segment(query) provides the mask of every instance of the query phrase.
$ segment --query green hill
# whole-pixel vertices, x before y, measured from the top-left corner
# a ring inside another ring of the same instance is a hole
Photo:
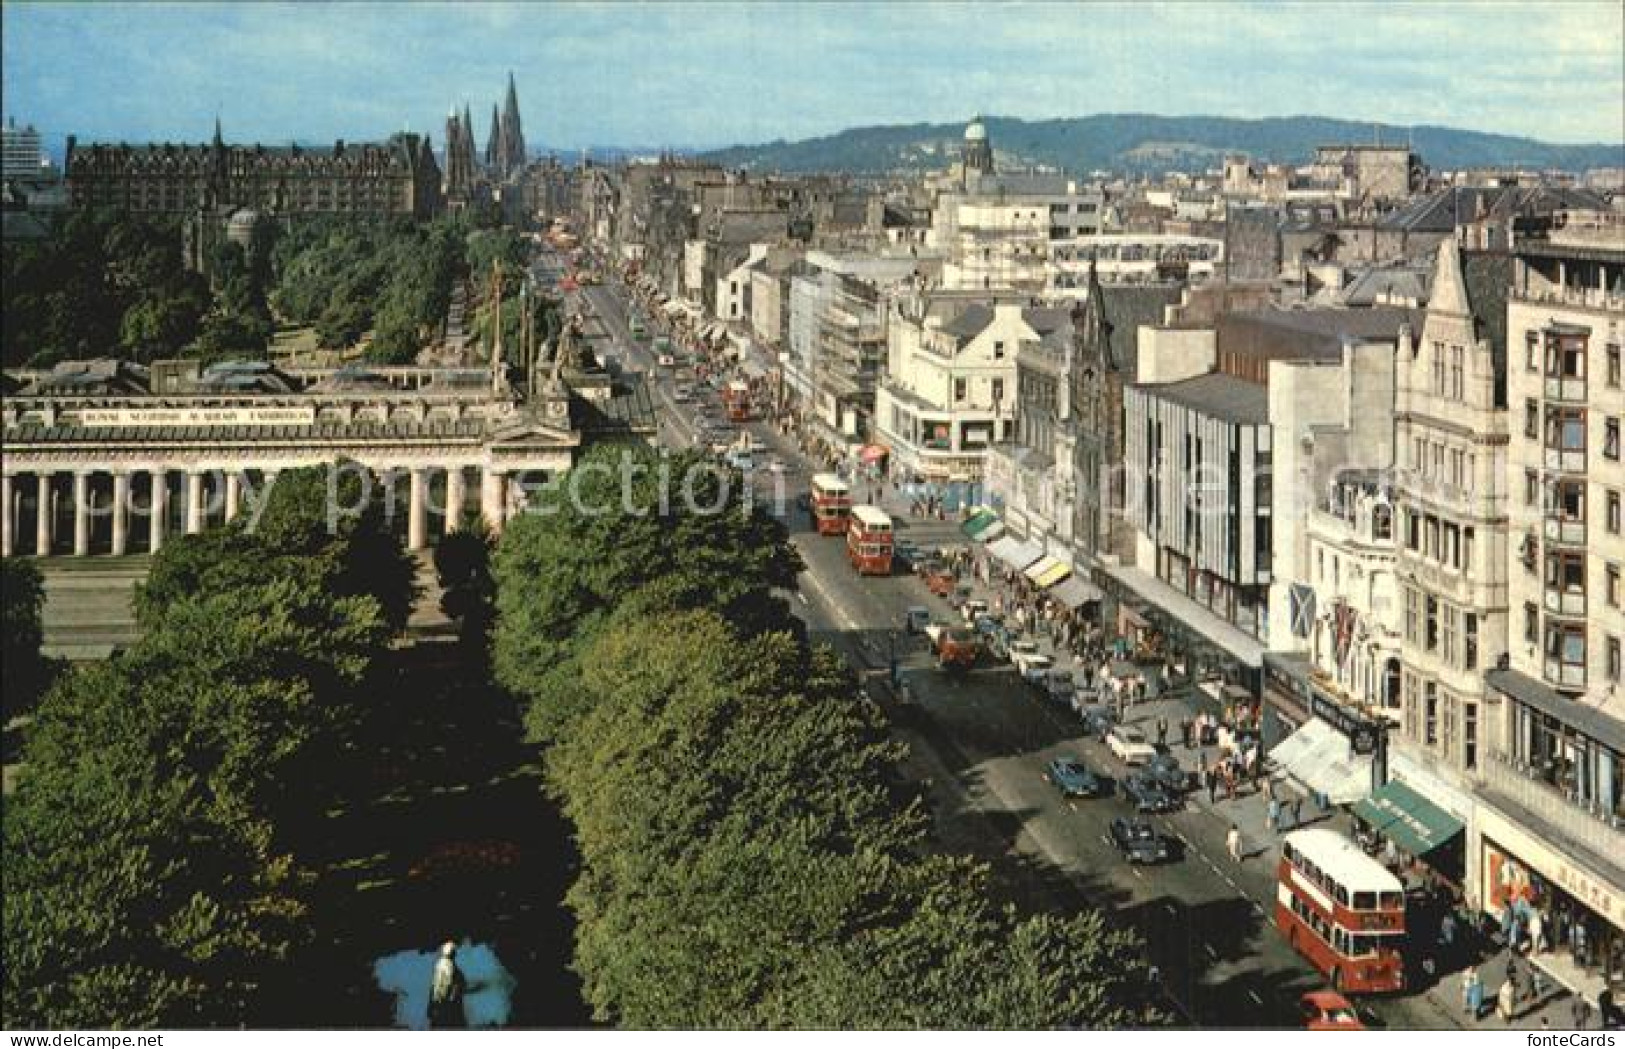
[[[1034,121],[996,117],[983,118],[1002,164],[1047,166],[1077,173],[1105,170],[1135,174],[1215,168],[1225,152],[1246,152],[1257,160],[1296,164],[1310,161],[1315,146],[1340,143],[1409,142],[1432,169],[1503,166],[1580,171],[1591,168],[1625,166],[1625,144],[1557,145],[1524,138],[1433,126],[1402,127],[1307,116],[1251,120],[1211,117],[1168,117],[1145,114],[1101,114],[1088,117]],[[939,170],[957,156],[964,124],[914,124],[851,129],[819,138],[732,147],[700,154],[725,166],[758,171],[810,172],[899,173]]]

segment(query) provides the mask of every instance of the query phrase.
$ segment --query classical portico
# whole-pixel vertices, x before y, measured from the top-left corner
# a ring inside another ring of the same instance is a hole
[[[277,374],[286,388],[267,392],[194,392],[157,395],[111,382],[55,385],[38,380],[4,401],[3,488],[0,492],[0,542],[5,556],[118,556],[156,552],[170,535],[191,534],[256,511],[279,472],[308,466],[365,467],[370,482],[386,485],[385,511],[411,550],[425,549],[441,535],[466,525],[475,510],[498,533],[518,509],[527,490],[567,471],[586,438],[600,436],[607,419],[621,435],[640,438],[652,430],[653,415],[641,385],[626,393],[636,403],[631,410],[605,411],[601,405],[580,413],[599,425],[576,425],[570,392],[530,403],[511,389],[493,389],[488,373],[448,371],[424,376],[422,368],[361,373]],[[134,366],[109,364],[106,372],[129,379]]]

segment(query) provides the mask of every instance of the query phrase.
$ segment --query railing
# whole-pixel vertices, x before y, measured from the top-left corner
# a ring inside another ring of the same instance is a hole
[[[1586,541],[1586,522],[1582,519],[1575,519],[1549,512],[1545,515],[1544,534],[1548,541],[1564,545],[1584,547]]]
[[[1568,288],[1547,287],[1538,289],[1514,289],[1511,296],[1514,300],[1532,304],[1571,306],[1612,312],[1625,310],[1625,294],[1618,293],[1597,288]]]
[[[1484,768],[1484,784],[1488,795],[1499,795],[1517,804],[1576,842],[1588,844],[1607,856],[1625,856],[1625,816],[1604,811],[1596,802],[1587,802],[1572,791],[1566,792],[1548,783],[1534,770],[1505,754],[1493,753]]]

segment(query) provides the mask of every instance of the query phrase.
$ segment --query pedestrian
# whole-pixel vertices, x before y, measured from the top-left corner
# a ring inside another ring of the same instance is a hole
[[[1206,784],[1210,805],[1216,804],[1217,783],[1218,777],[1216,772],[1212,769],[1208,769],[1205,774]]]
[[[1181,718],[1182,745],[1187,749],[1191,748],[1192,744],[1192,736],[1193,722],[1189,717]]]
[[[1199,773],[1205,773],[1207,770],[1207,760],[1205,748],[1200,748],[1197,753],[1197,768]]]
[[[1280,806],[1278,801],[1273,797],[1269,799],[1266,812],[1266,826],[1272,833],[1277,832],[1279,828],[1280,812]]]
[[[1232,823],[1227,835],[1226,844],[1228,852],[1232,860],[1238,864],[1242,861],[1241,844],[1241,837],[1239,828],[1236,824]]]
[[[1528,926],[1530,941],[1530,954],[1534,955],[1545,952],[1544,932],[1545,928],[1545,919],[1541,909],[1534,909],[1531,915]]]
[[[1168,730],[1168,724],[1165,717],[1159,717],[1156,728],[1158,747],[1161,748],[1165,747]]]
[[[1293,798],[1291,805],[1292,811],[1292,822],[1294,829],[1302,825],[1302,813],[1303,797],[1299,795]]]
[[[1447,956],[1453,952],[1457,930],[1457,922],[1453,912],[1447,911],[1441,919],[1439,933],[1439,941],[1441,949]]]
[[[1463,1001],[1464,1011],[1472,1020],[1477,1021],[1481,1014],[1483,995],[1483,988],[1482,981],[1476,966],[1471,966],[1463,973]]]
[[[1503,1022],[1508,1024],[1512,1023],[1515,1006],[1515,992],[1511,978],[1504,980],[1499,989],[1497,996],[1497,1011]]]
[[[1585,1030],[1589,1028],[1590,1020],[1591,1006],[1582,994],[1576,993],[1573,998],[1571,1006],[1571,1018],[1572,1028],[1578,1030]]]
[[[1262,792],[1265,798],[1273,800],[1275,796],[1275,791],[1273,781],[1269,780],[1264,780]]]

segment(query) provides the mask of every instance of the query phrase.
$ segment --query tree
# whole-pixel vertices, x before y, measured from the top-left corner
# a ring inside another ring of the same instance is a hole
[[[34,563],[16,558],[0,559],[0,664],[4,669],[4,720],[32,709],[48,681],[51,665],[42,655],[43,632],[42,621],[45,597],[42,576]]]
[[[492,538],[483,518],[471,514],[469,519],[458,523],[458,529],[444,535],[434,551],[434,561],[442,590],[441,609],[459,622],[461,639],[471,650],[484,655],[489,642],[489,634],[494,615],[495,584],[491,574]]]

